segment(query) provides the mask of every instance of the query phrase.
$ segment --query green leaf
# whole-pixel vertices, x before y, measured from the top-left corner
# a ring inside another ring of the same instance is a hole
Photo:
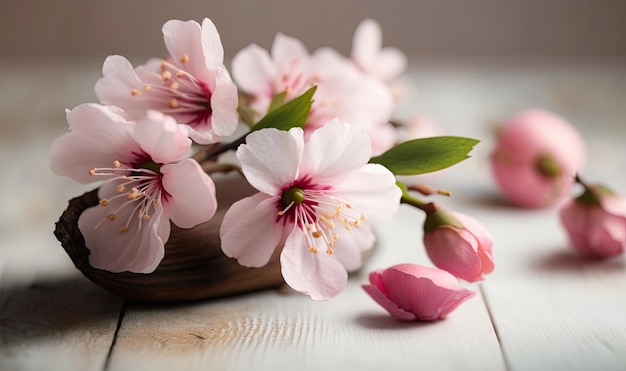
[[[286,92],[281,92],[283,93],[276,94],[272,99],[268,108],[268,112],[270,112],[283,105],[284,105],[286,97]]]
[[[276,128],[282,130],[288,130],[294,127],[303,127],[305,124],[308,118],[313,100],[312,99],[317,87],[313,86],[302,95],[276,108],[268,113],[252,127],[252,131],[268,128]]]
[[[396,175],[416,175],[440,170],[451,166],[469,157],[468,154],[479,141],[475,139],[469,138],[449,136],[439,136],[441,137],[423,138],[417,139],[401,143],[392,148],[380,155],[370,159],[370,163],[377,163],[387,167],[390,171]]]

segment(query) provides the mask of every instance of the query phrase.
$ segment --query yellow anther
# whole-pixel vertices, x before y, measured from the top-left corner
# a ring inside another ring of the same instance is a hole
[[[94,175],[96,174],[96,170],[94,169],[90,169],[89,172],[90,175]]]
[[[170,108],[174,108],[174,109],[179,107],[179,104],[177,99],[176,98],[172,98],[170,101],[169,106],[170,104]]]
[[[356,220],[352,223],[355,227],[359,228],[361,226],[361,222],[359,220]]]
[[[185,75],[184,71],[179,70],[179,71],[176,72],[176,77],[179,78],[180,78]]]
[[[347,231],[350,231],[352,229],[352,225],[349,223],[345,223],[344,226]]]
[[[128,227],[126,226],[121,226],[118,228],[118,232],[121,233],[123,233],[127,231],[128,229]]]
[[[99,200],[99,205],[103,206],[107,206],[109,203],[108,199],[104,198],[103,198]]]
[[[179,86],[179,83],[175,81],[174,81],[170,84],[170,88],[173,90],[178,90]]]
[[[361,214],[360,219],[360,220],[365,221],[369,220],[368,219],[368,218],[365,214]]]
[[[183,54],[180,60],[180,62],[184,64],[188,62],[189,61],[189,57],[186,53],[184,54]]]
[[[117,190],[118,193],[122,193],[126,192],[126,188],[123,184],[119,184],[121,185],[118,185]]]
[[[150,215],[146,214],[144,214],[140,217],[145,221],[146,221],[150,219]]]
[[[326,251],[327,254],[332,256],[332,254],[333,256],[335,252],[334,251],[331,247],[328,247]]]
[[[166,70],[167,71],[163,71],[162,76],[161,75],[163,81],[167,81],[171,79],[172,75],[171,76],[171,72]]]
[[[115,168],[119,168],[121,165],[121,163],[117,160],[116,159],[113,163],[113,167]]]
[[[116,219],[116,215],[115,213],[111,213],[107,215],[107,219],[111,221],[114,221]]]
[[[319,238],[323,235],[321,231],[314,231],[312,234],[313,237],[315,238]]]
[[[313,246],[309,246],[308,248],[308,252],[312,253],[317,254],[319,250],[315,247]]]
[[[339,235],[337,233],[333,233],[332,236],[332,241],[336,242],[337,241],[339,240]]]
[[[161,61],[160,67],[162,71],[165,71],[167,68],[167,64],[164,60],[162,63]]]
[[[131,96],[138,96],[142,93],[137,89],[132,89],[131,92]]]
[[[143,90],[145,91],[149,91],[152,90],[152,86],[148,84],[147,84],[143,86]]]

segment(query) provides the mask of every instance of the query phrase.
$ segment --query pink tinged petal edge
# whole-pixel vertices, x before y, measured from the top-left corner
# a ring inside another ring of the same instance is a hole
[[[355,30],[352,42],[351,58],[362,68],[367,71],[370,71],[373,67],[378,52],[382,46],[382,32],[378,23],[371,19],[365,19],[358,24]]]
[[[468,232],[472,234],[476,239],[478,243],[478,253],[482,263],[482,270],[484,274],[492,273],[495,267],[493,259],[492,247],[493,245],[493,239],[488,229],[481,223],[477,220],[467,215],[459,213],[451,212],[461,222]]]
[[[133,138],[139,143],[144,151],[157,163],[170,163],[183,159],[190,149],[192,144],[191,140],[187,137],[187,132],[184,126],[179,126],[171,116],[167,116],[157,111],[150,110],[143,119],[137,121],[132,134]]]
[[[237,88],[232,81],[228,72],[222,65],[216,68],[215,76],[216,82],[215,89],[211,97],[211,106],[212,110],[211,127],[216,135],[222,137],[232,134],[235,130],[239,121],[239,116],[237,111],[238,103],[238,95]]]
[[[327,300],[336,296],[344,289],[347,284],[347,272],[343,266],[332,256],[321,250],[317,253],[312,253],[308,251],[304,238],[303,233],[300,229],[295,228],[287,238],[286,242],[280,257],[283,278],[288,285],[295,290],[310,296],[314,300]]]
[[[95,167],[111,167],[115,159],[124,162],[134,159],[133,151],[140,151],[139,146],[133,139],[130,133],[134,124],[130,122],[115,109],[97,104],[82,104],[73,109],[66,112],[68,122],[71,128],[69,132],[58,138],[53,142],[49,153],[50,169],[57,174],[69,177],[80,183],[90,183],[102,180],[89,175],[89,170]]]
[[[201,33],[201,43],[205,56],[205,61],[207,68],[212,68],[223,64],[224,58],[224,52],[223,47],[219,33],[213,22],[208,18],[204,18],[202,22]]]
[[[255,44],[251,44],[237,53],[232,62],[232,74],[240,89],[243,91],[257,95],[266,93],[273,94],[273,82],[277,77],[279,73],[270,56],[268,51]]]
[[[395,303],[385,296],[385,294],[377,287],[373,285],[362,285],[362,288],[369,294],[371,298],[384,308],[389,314],[398,319],[404,321],[413,321],[417,319],[415,315],[402,309]]]
[[[161,173],[163,174],[162,183],[164,189],[168,196],[163,202],[169,216],[174,224],[181,228],[191,228],[199,224],[210,220],[215,214],[217,207],[217,203],[215,191],[215,186],[212,180],[195,160],[188,159],[179,163],[161,166]]]
[[[276,223],[277,211],[275,206],[278,201],[278,197],[271,197],[262,193],[258,193],[252,196],[237,201],[227,211],[220,228],[221,248],[226,255],[232,258],[236,258],[241,265],[249,267],[260,267],[267,264],[273,253],[283,238],[284,230],[282,223]]]
[[[335,120],[333,120],[311,134],[309,140],[305,145],[303,154],[302,167],[302,172],[315,174],[316,178],[329,178],[334,176],[343,174],[348,171],[356,169],[364,165],[369,161],[371,153],[371,147],[369,138],[365,131],[352,125]]]
[[[242,169],[249,183],[259,191],[272,195],[280,195],[282,188],[296,179],[303,151],[304,143],[302,128],[293,128],[287,132],[271,128],[260,130],[249,134],[246,139],[246,144],[239,147],[235,154],[241,163]]]
[[[94,268],[101,269],[117,273],[127,271],[138,273],[151,273],[157,268],[165,253],[164,244],[169,237],[170,231],[168,218],[162,215],[163,209],[159,206],[149,221],[142,221],[144,224],[142,228],[138,228],[139,218],[129,217],[133,207],[125,207],[118,215],[116,221],[106,220],[107,215],[111,210],[115,210],[123,200],[113,201],[107,206],[97,206],[89,208],[82,213],[79,219],[78,226],[85,239],[86,247],[90,250],[89,261]],[[117,183],[107,183],[99,190],[99,196],[103,197],[114,194]],[[132,221],[127,232],[121,233],[117,230],[128,219]],[[95,226],[104,219],[103,223],[95,229]]]

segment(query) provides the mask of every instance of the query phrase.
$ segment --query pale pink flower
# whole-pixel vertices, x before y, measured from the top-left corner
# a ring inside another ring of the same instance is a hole
[[[185,21],[171,20],[163,25],[164,42],[170,55],[166,60],[152,59],[147,64],[134,68],[126,58],[116,55],[106,58],[103,68],[103,77],[96,83],[95,90],[102,103],[118,106],[125,110],[132,119],[141,119],[149,108],[173,116],[179,124],[188,126],[189,130],[188,134],[196,142],[206,144],[218,142],[222,137],[232,134],[238,123],[239,119],[237,111],[238,97],[237,89],[223,63],[223,49],[218,31],[210,20],[205,18],[201,25],[194,21]]]
[[[562,118],[550,112],[539,110],[527,110],[513,117],[499,132],[491,158],[492,171],[499,189],[509,201],[518,206],[530,208],[540,208],[555,205],[569,195],[573,185],[574,174],[582,169],[585,158],[585,146],[582,138],[573,126]]]
[[[619,195],[599,185],[585,186],[585,192],[580,196],[571,200],[561,208],[559,212],[561,222],[567,232],[573,249],[583,255],[591,257],[605,258],[622,254],[626,248],[626,198]]]
[[[239,52],[233,59],[232,68],[233,77],[242,92],[251,98],[250,107],[257,112],[259,118],[267,113],[271,101],[276,95],[284,92],[288,101],[300,95],[313,86],[317,86],[310,115],[304,129],[307,136],[334,118],[364,128],[370,136],[375,154],[390,148],[396,140],[391,137],[392,128],[389,124],[393,109],[393,102],[389,91],[382,83],[364,74],[349,60],[331,48],[320,48],[311,55],[306,48],[299,40],[279,33],[272,44],[271,53],[255,44],[250,45]]]
[[[454,212],[447,212],[440,209],[433,212],[428,212],[424,226],[423,242],[429,257],[435,266],[449,272],[455,276],[470,282],[482,280],[485,274],[491,273],[494,269],[492,250],[493,241],[489,232],[483,225],[473,218],[463,214]]]
[[[186,136],[186,131],[171,118],[156,111],[148,111],[146,117],[136,122],[129,121],[123,112],[113,107],[85,103],[66,113],[71,130],[53,143],[50,154],[51,169],[58,174],[68,176],[81,183],[105,180],[98,192],[100,204],[84,211],[79,218],[78,226],[85,239],[86,247],[90,250],[89,261],[93,267],[114,272],[128,271],[142,273],[151,273],[158,266],[164,255],[164,245],[170,235],[170,220],[180,228],[189,228],[208,220],[214,215],[216,208],[215,187],[213,182],[196,161],[185,157],[191,146],[191,140]]]
[[[474,296],[475,292],[461,287],[455,277],[444,270],[413,264],[400,264],[386,269],[370,272],[369,279],[371,284],[362,286],[365,291],[379,304],[393,316],[400,320],[407,321],[421,320],[426,321],[442,319],[466,300]]]
[[[389,47],[382,47],[382,30],[379,24],[375,20],[369,19],[365,19],[359,23],[355,31],[352,42],[351,58],[357,66],[367,74],[387,82],[397,77],[403,73],[407,65],[407,58],[405,54],[397,48]]]
[[[316,300],[325,300],[333,297],[343,290],[347,282],[347,270],[353,270],[361,266],[361,252],[373,245],[374,237],[365,220],[379,221],[389,218],[398,210],[401,193],[391,172],[382,166],[368,163],[371,151],[368,137],[362,130],[344,123],[333,121],[314,132],[305,143],[303,129],[295,128],[288,131],[265,129],[253,132],[247,136],[246,144],[239,147],[237,155],[247,180],[261,192],[237,202],[227,211],[220,231],[222,249],[227,256],[236,258],[241,265],[259,268],[267,263],[276,248],[284,242],[280,258],[283,276],[287,284],[296,290],[309,295]]]

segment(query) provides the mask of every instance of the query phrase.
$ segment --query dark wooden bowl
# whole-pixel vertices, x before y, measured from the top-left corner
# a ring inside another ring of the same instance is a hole
[[[165,302],[195,300],[219,297],[277,287],[284,283],[280,269],[279,256],[280,248],[276,251],[267,265],[260,268],[248,268],[240,266],[235,259],[227,258],[220,249],[219,227],[226,211],[233,202],[244,196],[253,194],[255,190],[239,177],[234,175],[221,177],[216,181],[219,206],[215,216],[209,221],[190,229],[180,229],[173,225],[170,237],[165,246],[165,256],[155,271],[149,274],[142,274],[126,272],[114,273],[90,267],[88,260],[89,251],[85,246],[84,239],[78,227],[78,218],[84,210],[98,204],[97,189],[69,201],[69,205],[56,224],[55,235],[77,268],[92,281],[113,293],[128,299]]]

